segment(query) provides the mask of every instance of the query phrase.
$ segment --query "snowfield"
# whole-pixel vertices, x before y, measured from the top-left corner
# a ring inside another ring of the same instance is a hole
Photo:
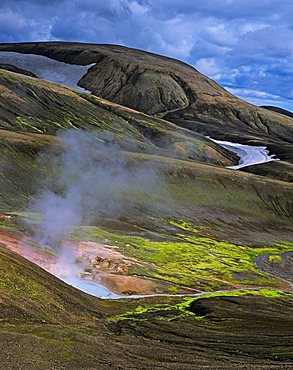
[[[6,52],[0,51],[0,64],[9,64],[22,69],[32,72],[39,78],[53,82],[88,93],[90,92],[78,86],[78,82],[87,72],[89,68],[96,64],[82,65],[77,65],[65,63],[40,55],[18,53],[16,52]]]
[[[237,154],[240,158],[239,162],[237,165],[226,167],[233,169],[237,169],[252,165],[264,163],[269,162],[274,160],[278,160],[274,154],[270,156],[268,149],[263,146],[253,146],[236,143],[225,141],[221,141],[210,138],[213,141],[225,148]]]

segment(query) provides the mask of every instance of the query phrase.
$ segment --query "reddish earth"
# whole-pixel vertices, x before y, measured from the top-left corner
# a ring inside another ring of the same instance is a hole
[[[4,245],[7,248],[21,255],[27,259],[38,265],[47,271],[52,272],[56,259],[53,254],[50,253],[44,249],[43,250],[26,237],[21,234],[21,233],[4,229],[0,229],[0,244]]]
[[[141,263],[133,258],[125,257],[124,255],[117,251],[116,247],[92,242],[81,242],[74,245],[77,251],[78,259],[83,264],[86,260],[87,266],[81,274],[82,278],[90,279],[106,287],[113,292],[119,294],[152,294],[157,292],[156,288],[156,284],[149,280],[139,277],[130,275],[130,267],[133,265],[141,265]]]
[[[141,265],[137,260],[126,257],[117,251],[116,247],[90,242],[76,242],[65,245],[58,255],[49,249],[43,248],[19,232],[7,229],[0,229],[0,244],[2,244],[7,248],[21,255],[61,279],[73,274],[81,277],[85,279],[94,281],[101,285],[105,286],[110,290],[118,294],[150,294],[157,293],[161,287],[159,284],[145,278],[129,275],[129,268],[133,265]]]

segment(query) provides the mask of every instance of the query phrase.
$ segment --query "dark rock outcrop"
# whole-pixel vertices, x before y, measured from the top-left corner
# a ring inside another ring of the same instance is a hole
[[[242,171],[264,176],[278,180],[289,182],[293,182],[293,164],[288,162],[282,161],[271,161],[273,162],[269,162],[246,167],[242,169]]]

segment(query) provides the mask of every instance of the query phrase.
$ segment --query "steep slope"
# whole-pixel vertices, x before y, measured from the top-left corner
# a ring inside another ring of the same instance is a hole
[[[0,269],[1,273],[0,288],[0,340],[2,347],[0,355],[1,366],[6,369],[83,369],[97,368],[102,370],[107,369],[203,369],[235,369],[235,363],[241,368],[247,367],[273,369],[277,368],[288,369],[292,368],[292,334],[290,330],[292,326],[292,295],[281,294],[275,291],[234,292],[227,296],[218,296],[186,302],[179,298],[155,298],[125,302],[119,302],[100,300],[86,295],[68,286],[23,258],[0,246]],[[135,314],[136,306],[139,313],[132,317],[131,312]],[[176,306],[181,307],[181,312]]]
[[[188,65],[173,59],[141,51],[113,45],[99,45],[56,42],[51,43],[0,44],[0,50],[43,55],[64,62],[85,65],[91,63],[96,63],[79,82],[79,85],[91,91],[96,95],[129,107],[154,115],[158,115],[176,123],[191,130],[204,133],[216,138],[247,143],[268,145],[274,152],[284,158],[292,157],[290,144],[293,140],[292,119],[242,101],[229,93],[220,86]]]
[[[164,199],[158,188],[153,195],[154,201],[162,207],[161,212],[166,217],[187,218],[197,223],[203,223],[215,226],[225,222],[229,227],[222,230],[231,237],[254,238],[254,232],[246,233],[253,226],[256,234],[264,234],[269,240],[279,234],[280,238],[287,237],[287,226],[291,218],[292,187],[289,183],[269,180],[235,171],[204,165],[193,161],[227,164],[233,163],[235,157],[227,151],[209,140],[189,131],[180,128],[170,123],[126,108],[55,84],[2,70],[0,74],[1,100],[0,123],[1,151],[1,210],[6,211],[14,211],[23,209],[32,195],[36,192],[39,184],[34,180],[46,175],[46,169],[40,168],[36,162],[39,154],[46,147],[56,142],[55,133],[61,129],[86,129],[105,141],[118,143],[136,163],[151,163],[167,176],[166,193],[172,196]],[[141,211],[137,208],[135,195],[128,202],[130,208],[125,210],[125,216],[135,222],[148,223],[151,216],[148,203],[140,203]],[[150,228],[155,227],[152,220]]]
[[[210,163],[228,165],[236,162],[237,156],[209,140],[201,136],[180,128],[168,122],[154,118],[88,95],[54,84],[45,81],[0,70],[0,88],[1,94],[0,129],[33,133],[54,134],[62,128],[95,130],[103,140],[118,142],[125,149],[181,158],[192,159]]]

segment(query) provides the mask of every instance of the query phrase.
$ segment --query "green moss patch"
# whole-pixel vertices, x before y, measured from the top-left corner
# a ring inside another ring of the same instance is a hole
[[[195,297],[186,297],[182,298],[176,303],[173,302],[161,304],[146,304],[138,306],[132,310],[125,312],[121,314],[109,317],[107,321],[114,322],[125,320],[147,320],[151,319],[168,320],[173,320],[177,318],[191,316],[199,320],[209,314],[199,315],[196,314],[190,310],[190,306],[192,303],[201,299],[211,299],[217,297],[246,297],[257,296],[269,299],[276,299],[293,295],[279,290],[263,289],[258,290],[234,290],[227,292],[218,292],[203,294],[201,294]]]
[[[117,246],[123,254],[145,262],[145,269],[133,270],[133,274],[142,275],[167,281],[177,286],[186,287],[208,291],[231,288],[236,284],[246,286],[278,286],[278,281],[257,270],[254,260],[258,256],[266,254],[275,255],[292,250],[293,243],[277,243],[273,246],[257,248],[245,245],[239,245],[215,238],[211,235],[210,230],[206,231],[200,227],[195,227],[185,222],[168,221],[171,225],[177,227],[180,232],[176,233],[171,241],[154,241],[135,236],[117,235],[95,227],[81,227],[75,230],[74,237],[83,240],[94,241]]]
[[[2,221],[0,219],[0,228],[8,229],[12,229],[17,228],[17,225],[13,223]]]

